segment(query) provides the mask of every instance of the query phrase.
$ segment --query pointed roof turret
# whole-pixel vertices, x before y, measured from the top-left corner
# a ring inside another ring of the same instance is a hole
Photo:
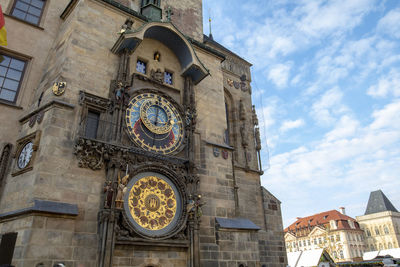
[[[385,211],[389,211],[398,212],[397,210],[390,201],[381,190],[377,190],[370,193],[370,195],[365,213],[364,215],[366,215]]]

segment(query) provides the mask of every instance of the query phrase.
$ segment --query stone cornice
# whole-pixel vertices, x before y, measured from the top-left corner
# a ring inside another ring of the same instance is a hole
[[[19,120],[20,123],[22,123],[29,119],[32,116],[40,112],[41,111],[46,109],[52,106],[59,106],[67,108],[72,109],[76,106],[75,105],[59,100],[53,100],[41,106],[24,116],[20,119]]]

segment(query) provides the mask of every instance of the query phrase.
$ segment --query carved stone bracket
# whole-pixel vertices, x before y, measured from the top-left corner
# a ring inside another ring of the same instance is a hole
[[[175,165],[186,165],[187,160],[176,157],[169,156],[167,157],[163,155],[142,150],[143,149],[132,147],[130,148],[122,146],[114,145],[107,143],[82,137],[77,139],[74,149],[75,149],[74,153],[77,157],[79,162],[79,167],[85,168],[89,168],[93,170],[97,170],[101,169],[106,161],[111,163],[111,164],[124,166],[130,163],[135,164],[146,163],[149,158],[155,161],[157,161],[164,165],[169,164],[173,169]]]

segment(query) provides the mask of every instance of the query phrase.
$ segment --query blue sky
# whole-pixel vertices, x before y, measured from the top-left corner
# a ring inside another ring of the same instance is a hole
[[[212,31],[214,39],[252,63],[252,78],[253,102],[257,108],[263,142],[262,158],[264,167],[270,166],[262,177],[262,184],[282,201],[283,222],[285,227],[294,222],[296,217],[302,217],[344,206],[348,215],[353,217],[364,214],[370,191],[382,189],[395,206],[400,209],[400,86],[400,1],[396,0],[328,0],[261,0],[257,1],[221,0],[203,0],[204,32],[208,35],[208,17],[210,12],[212,19]]]

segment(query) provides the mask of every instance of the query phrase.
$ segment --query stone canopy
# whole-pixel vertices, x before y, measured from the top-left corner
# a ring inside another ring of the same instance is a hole
[[[121,35],[112,48],[111,51],[116,54],[127,49],[132,53],[133,53],[143,40],[145,38],[157,40],[167,46],[178,58],[181,68],[181,75],[191,77],[194,83],[197,84],[206,77],[209,73],[197,56],[189,41],[186,38],[171,22],[151,22],[146,24],[145,24],[136,30],[128,30]]]

